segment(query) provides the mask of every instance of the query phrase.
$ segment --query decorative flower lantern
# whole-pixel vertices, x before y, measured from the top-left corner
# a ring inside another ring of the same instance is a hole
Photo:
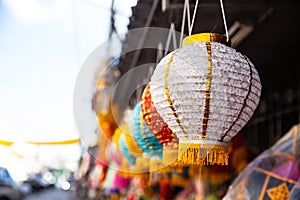
[[[138,145],[147,155],[151,157],[156,156],[160,158],[161,160],[162,156],[162,146],[161,144],[150,131],[145,122],[144,121],[141,106],[141,102],[139,102],[135,107],[132,113],[131,119],[130,130],[133,136],[133,137]]]
[[[148,84],[143,93],[141,102],[141,106],[144,120],[147,125],[149,129],[154,135],[159,142],[164,146],[172,140],[174,136],[174,134],[169,128],[167,124],[166,124],[158,113],[152,101],[150,90],[150,85]]]
[[[121,150],[120,139],[123,134],[122,130],[120,127],[116,129],[112,137],[111,142],[107,149],[107,157],[109,157],[111,162],[109,164],[109,168],[113,168],[115,170],[113,171],[118,171],[118,174],[123,176],[125,177],[129,177],[127,175],[130,170],[131,166],[130,165],[132,161],[135,162],[135,158],[131,155],[133,154],[129,154],[128,151]]]
[[[213,164],[228,165],[228,155],[227,146],[230,139],[236,135],[252,116],[259,102],[261,87],[260,79],[254,66],[248,58],[227,45],[226,37],[218,34],[206,33],[188,36],[184,39],[182,47],[172,52],[162,59],[151,77],[150,90],[155,107],[160,115],[179,139],[179,145],[178,160],[185,164],[206,165]]]

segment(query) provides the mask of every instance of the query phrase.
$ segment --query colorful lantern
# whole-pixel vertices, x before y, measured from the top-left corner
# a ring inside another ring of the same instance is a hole
[[[144,121],[141,106],[141,102],[139,102],[135,107],[132,113],[131,121],[130,130],[133,136],[133,137],[140,148],[145,152],[147,156],[153,157],[156,156],[160,158],[161,160],[162,156],[162,146],[161,144],[150,131]]]
[[[179,151],[178,160],[185,164],[206,165],[213,164],[228,165],[228,154],[227,145],[231,138],[235,136],[251,117],[259,102],[261,90],[261,83],[257,72],[254,66],[248,58],[235,50],[227,46],[226,37],[217,34],[207,33],[188,36],[183,42],[183,47],[172,52],[162,59],[151,77],[150,90],[155,107],[160,115],[179,139]]]
[[[103,134],[110,140],[115,130],[118,126],[117,121],[118,123],[119,117],[119,109],[117,104],[111,104],[113,105],[109,105],[108,111],[102,111],[98,113],[97,112],[97,116],[98,124]]]
[[[136,143],[133,138],[129,131],[129,129],[128,125],[126,125],[119,128],[114,132],[118,134],[118,133],[120,134],[118,142],[120,151],[121,153],[127,160],[130,165],[130,166],[134,166],[136,161],[136,157],[141,154],[143,153],[143,152]]]
[[[148,84],[143,93],[141,102],[141,106],[144,120],[147,125],[149,129],[160,143],[165,146],[166,145],[174,138],[174,134],[169,128],[167,124],[166,124],[158,113],[152,101],[150,90],[150,85]]]
[[[129,130],[128,125],[124,125],[124,126],[117,128],[112,138],[112,140],[116,145],[116,150],[117,148],[119,154],[123,157],[121,159],[121,163],[119,166],[118,170],[120,175],[127,177],[129,177],[144,176],[143,172],[148,172],[149,170],[149,156],[148,158],[144,158],[143,156],[143,152],[136,143],[132,136],[130,134]]]

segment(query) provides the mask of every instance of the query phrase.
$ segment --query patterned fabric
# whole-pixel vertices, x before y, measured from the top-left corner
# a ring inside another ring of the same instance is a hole
[[[246,167],[244,171],[240,174],[231,186],[223,200],[239,199],[248,200],[256,199],[259,200],[276,200],[299,199],[300,190],[298,179],[299,179],[300,143],[300,135],[299,131],[300,125],[296,125],[283,137],[273,146],[265,151]],[[297,198],[293,198],[297,196]]]

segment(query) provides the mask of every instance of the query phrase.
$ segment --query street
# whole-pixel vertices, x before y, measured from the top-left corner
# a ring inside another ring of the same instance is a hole
[[[70,200],[74,199],[72,195],[72,191],[65,191],[54,188],[50,189],[47,189],[43,191],[29,195],[23,200]]]

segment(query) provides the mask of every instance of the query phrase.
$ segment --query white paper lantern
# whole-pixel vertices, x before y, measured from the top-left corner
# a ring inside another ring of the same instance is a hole
[[[186,164],[227,164],[228,157],[227,146],[230,139],[236,135],[252,116],[259,102],[261,91],[261,85],[259,76],[254,66],[248,58],[227,45],[226,39],[223,35],[208,33],[203,33],[189,36],[183,40],[183,47],[172,52],[162,59],[156,68],[150,82],[152,99],[157,110],[172,131],[176,134],[179,139],[179,160]]]

